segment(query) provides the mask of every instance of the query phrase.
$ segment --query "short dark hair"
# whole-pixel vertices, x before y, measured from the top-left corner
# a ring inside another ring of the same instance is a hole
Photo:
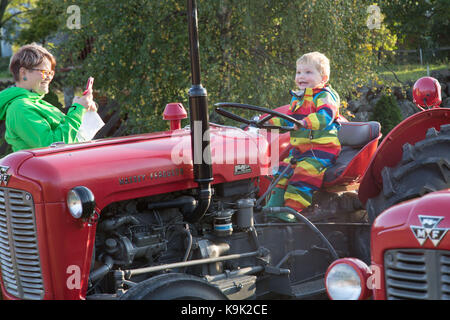
[[[46,58],[51,63],[51,67],[54,72],[56,65],[56,61],[54,57],[48,50],[41,46],[35,43],[33,43],[26,45],[22,46],[11,58],[9,68],[13,76],[15,81],[19,81],[19,71],[22,66],[27,69],[31,69],[42,63]]]

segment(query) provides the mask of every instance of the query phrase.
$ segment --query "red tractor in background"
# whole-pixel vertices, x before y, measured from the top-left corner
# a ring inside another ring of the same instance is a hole
[[[414,101],[422,111],[404,120],[388,134],[373,157],[360,185],[359,196],[362,203],[366,206],[370,221],[374,221],[371,232],[371,267],[356,258],[346,258],[335,261],[327,270],[326,281],[328,296],[333,299],[365,299],[373,295],[373,299],[435,299],[450,300],[450,237],[447,233],[450,228],[450,172],[450,110],[438,107],[441,102],[441,89],[438,81],[430,77],[423,77],[416,82],[413,89]]]

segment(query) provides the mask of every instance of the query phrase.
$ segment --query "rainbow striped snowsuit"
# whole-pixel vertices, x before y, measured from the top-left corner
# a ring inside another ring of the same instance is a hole
[[[290,143],[293,147],[288,157],[281,162],[275,176],[279,176],[286,166],[291,166],[287,173],[280,180],[277,187],[285,190],[284,197],[284,205],[299,211],[311,204],[313,193],[321,187],[325,170],[334,163],[341,150],[341,146],[337,136],[340,126],[338,122],[340,99],[336,91],[327,85],[325,87],[316,89],[306,88],[303,97],[296,96],[291,90],[292,98],[287,115],[299,120],[305,119],[306,127],[290,132]],[[279,118],[275,118],[270,121],[275,125],[293,126],[292,122]],[[298,161],[294,168],[290,164],[291,157]]]

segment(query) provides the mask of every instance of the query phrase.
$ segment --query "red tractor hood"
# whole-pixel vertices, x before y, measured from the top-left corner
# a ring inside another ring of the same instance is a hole
[[[376,218],[372,227],[371,238],[371,268],[373,272],[371,277],[374,282],[374,300],[387,299],[386,292],[385,274],[388,274],[400,283],[405,279],[399,290],[400,292],[408,284],[408,292],[413,292],[415,280],[410,280],[426,276],[426,272],[436,273],[444,275],[445,264],[444,260],[450,249],[450,188],[436,192],[430,193],[420,198],[410,200],[396,205],[386,210]],[[426,251],[430,252],[442,251],[441,264],[436,264],[433,269],[433,264],[426,262],[426,256],[420,253]],[[388,250],[402,250],[405,249],[414,249],[410,256],[402,253],[395,258],[391,255],[384,255]],[[397,273],[396,269],[388,265],[394,260],[403,267]],[[424,282],[417,281],[417,287]],[[415,254],[417,258],[410,260]],[[384,269],[387,264],[388,268]],[[416,292],[424,292],[420,290]]]
[[[450,250],[450,234],[446,234],[450,227],[450,215],[449,211],[450,203],[450,189],[446,189],[441,191],[431,193],[419,198],[404,202],[388,209],[376,218],[372,227],[372,254],[378,264],[382,260],[382,256],[385,250],[392,248],[414,248],[421,247],[429,249],[433,249]]]
[[[96,140],[91,142],[22,151],[11,155],[1,160],[0,164],[9,167],[10,181],[8,186],[20,188],[17,179],[32,181],[34,186],[41,185],[42,195],[34,198],[35,202],[58,202],[65,201],[67,192],[75,186],[86,186],[93,192],[99,209],[112,202],[182,190],[196,188],[198,184],[193,181],[193,163],[191,153],[191,142],[190,129],[177,130],[117,138]],[[255,132],[244,131],[236,128],[212,125],[210,129],[214,184],[244,179],[269,174],[270,163],[269,144],[265,137]]]

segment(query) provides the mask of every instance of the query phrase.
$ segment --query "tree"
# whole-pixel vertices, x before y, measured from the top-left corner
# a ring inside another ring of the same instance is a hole
[[[28,22],[20,31],[15,42],[21,45],[27,44],[33,42],[37,42],[45,45],[48,37],[58,31],[59,25],[58,20],[52,18],[55,14],[59,13],[53,5],[53,1],[45,0],[40,0],[35,5],[32,10],[27,11],[24,15]]]
[[[198,0],[202,83],[207,88],[210,104],[221,101],[243,102],[272,108],[289,103],[288,91],[294,86],[295,61],[301,54],[311,51],[321,51],[329,57],[332,63],[331,83],[343,97],[349,95],[357,83],[363,83],[374,77],[371,67],[377,61],[372,49],[385,45],[387,30],[367,28],[367,8],[371,1],[341,0],[248,0],[224,0],[216,1]],[[81,16],[81,29],[68,29],[67,24],[67,7],[73,3],[67,0],[44,0],[51,3],[59,24],[58,32],[64,32],[69,39],[56,47],[59,64],[76,66],[66,81],[79,86],[91,75],[95,77],[95,87],[121,102],[123,110],[128,116],[128,134],[165,129],[168,124],[161,120],[163,109],[168,102],[179,101],[187,105],[187,92],[190,85],[190,69],[186,9],[186,1],[172,0],[137,0],[132,2],[97,0],[77,0]]]
[[[385,21],[391,31],[398,35],[400,42],[407,48],[417,49],[418,47],[427,48],[434,46],[445,46],[450,44],[450,35],[448,31],[450,22],[450,4],[449,0],[423,0],[419,1],[415,0],[384,0],[379,2],[381,9],[385,17]]]
[[[380,99],[376,103],[373,112],[372,116],[370,117],[370,121],[376,121],[380,122],[381,126],[381,131],[384,137],[402,120],[402,116],[395,96],[387,94],[383,94]]]
[[[5,29],[7,30],[5,38],[0,32],[0,40],[6,40],[11,41],[11,35],[13,35],[18,24],[22,22],[20,18],[32,10],[33,5],[35,4],[36,0],[21,1],[17,0],[0,0],[0,29]],[[1,52],[1,41],[0,43],[0,54]]]

